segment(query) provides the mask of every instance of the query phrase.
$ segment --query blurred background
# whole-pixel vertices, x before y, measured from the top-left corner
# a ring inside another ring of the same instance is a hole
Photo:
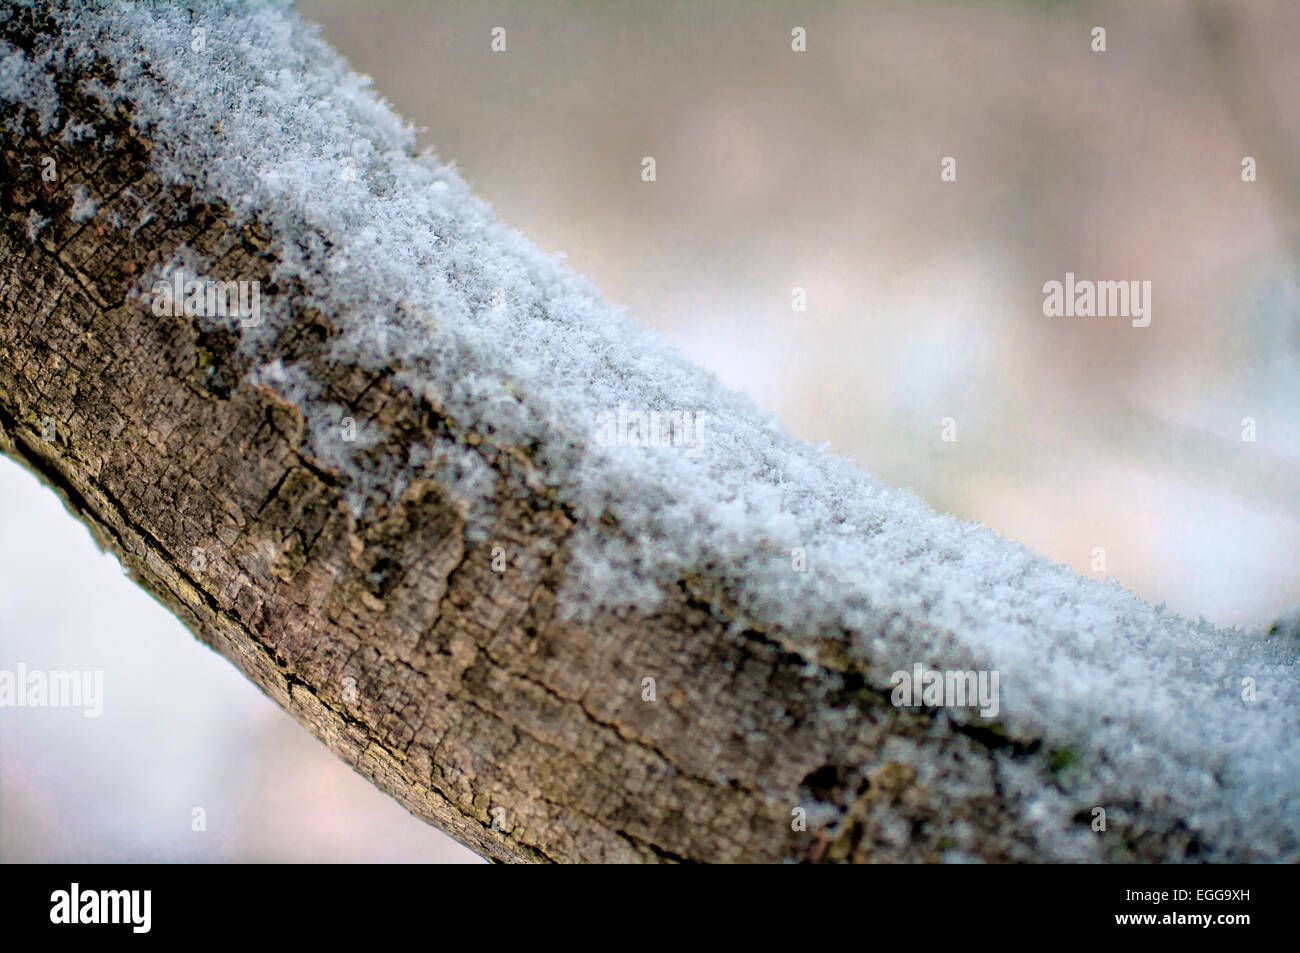
[[[1243,2],[967,2],[743,3],[425,2],[310,0],[297,7],[352,62],[507,221],[593,279],[608,297],[776,415],[791,432],[848,456],[886,482],[911,487],[936,508],[982,523],[1088,575],[1113,576],[1149,601],[1223,625],[1258,628],[1300,601],[1300,60],[1300,5],[1291,0]],[[99,720],[64,710],[0,709],[0,858],[11,860],[471,860],[475,858],[371,788],[133,585],[33,478],[0,457],[0,668],[103,669],[106,707]],[[1069,272],[1081,279],[1151,281],[1151,326],[1135,329],[1126,318],[1045,318],[1042,285]],[[940,181],[943,157],[956,159],[956,181]],[[656,158],[656,182],[641,181],[644,156]],[[1242,181],[1243,157],[1254,157],[1258,181]],[[505,28],[506,51],[491,51],[492,28]],[[193,808],[205,807],[207,831],[191,830]],[[792,28],[806,30],[806,52],[791,50]],[[1093,27],[1106,29],[1106,52],[1093,52]],[[805,289],[806,311],[792,310],[794,288]],[[940,439],[949,416],[958,439]]]

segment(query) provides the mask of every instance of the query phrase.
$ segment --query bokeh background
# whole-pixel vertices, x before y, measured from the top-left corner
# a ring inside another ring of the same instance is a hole
[[[593,279],[609,297],[772,412],[795,434],[821,443],[944,510],[982,523],[1087,575],[1113,576],[1150,601],[1227,626],[1260,627],[1300,600],[1300,8],[1296,2],[806,2],[474,3],[308,0],[297,7],[393,104],[507,221]],[[469,861],[475,858],[371,788],[133,585],[32,477],[0,458],[0,668],[104,669],[105,715],[92,721],[75,711],[0,708],[0,859]],[[1087,279],[1152,281],[1152,325],[1134,329],[1126,319],[1044,317],[1042,285],[1070,272]],[[957,181],[939,181],[943,156],[957,159]],[[1256,158],[1258,182],[1241,181],[1242,157]],[[657,181],[641,181],[642,157],[656,158]],[[790,50],[794,26],[807,30],[807,52]],[[506,28],[506,52],[490,50],[492,28]],[[1107,52],[1091,51],[1094,26],[1106,28]],[[942,418],[956,419],[957,441],[941,441]],[[191,831],[193,807],[206,809],[207,831]],[[807,311],[791,310],[793,288],[806,289]],[[1257,440],[1242,440],[1242,418],[1255,418]],[[1093,570],[1093,548],[1105,548],[1106,570]]]

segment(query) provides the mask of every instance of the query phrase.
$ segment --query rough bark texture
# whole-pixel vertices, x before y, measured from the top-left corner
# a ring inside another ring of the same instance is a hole
[[[1040,859],[1031,824],[1000,780],[1007,759],[1042,763],[1043,784],[1052,783],[1048,754],[1037,742],[958,724],[945,714],[896,708],[845,662],[837,633],[827,633],[819,659],[792,656],[769,631],[731,632],[729,607],[704,579],[683,579],[651,617],[632,613],[577,626],[558,617],[555,593],[568,558],[574,516],[535,480],[528,496],[509,489],[503,474],[531,467],[526,454],[502,454],[487,460],[501,475],[498,520],[489,541],[467,544],[462,514],[432,478],[412,485],[396,504],[358,519],[343,502],[339,478],[307,453],[301,413],[270,390],[247,385],[232,335],[203,332],[195,318],[157,317],[129,288],[184,243],[222,264],[220,272],[262,281],[263,294],[294,297],[295,288],[274,285],[266,226],[233,227],[225,208],[198,205],[185,190],[163,186],[150,171],[151,144],[134,129],[126,106],[108,115],[64,77],[60,90],[68,116],[97,128],[97,139],[65,144],[57,128],[42,136],[34,115],[9,106],[0,121],[0,449],[38,473],[145,588],[349,763],[413,812],[489,858],[513,861],[622,861],[935,860],[951,846],[987,860]],[[334,400],[396,435],[375,453],[399,453],[440,433],[482,448],[475,433],[456,430],[437,407],[394,385],[388,376],[316,362]],[[1169,856],[1192,839],[1172,819],[1109,804],[1111,830],[1102,852],[1114,859]],[[940,796],[885,751],[889,739],[907,740],[969,785],[965,797]],[[296,324],[278,343],[285,356],[308,361],[334,329],[323,315],[296,307]],[[795,831],[793,808],[833,804],[833,819]],[[72,219],[73,187],[84,186],[100,205],[92,219]],[[655,678],[657,701],[642,700],[646,677]],[[508,557],[504,573],[491,567],[496,546]],[[55,159],[56,181],[41,178],[46,157]],[[31,212],[49,220],[32,239]]]

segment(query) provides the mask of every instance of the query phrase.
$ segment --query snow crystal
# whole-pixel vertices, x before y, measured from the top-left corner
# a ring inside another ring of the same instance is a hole
[[[565,609],[576,616],[632,604],[653,608],[661,584],[695,572],[721,579],[743,612],[783,627],[782,639],[811,658],[814,638],[844,629],[877,686],[911,666],[997,670],[1001,677],[1001,719],[1006,728],[1073,752],[1076,764],[1061,774],[1062,794],[1033,773],[1018,784],[1054,855],[1090,857],[1097,841],[1070,818],[1081,807],[1163,796],[1183,817],[1224,844],[1248,845],[1267,857],[1300,857],[1300,748],[1297,652],[1289,642],[1188,621],[1148,605],[1116,585],[1088,580],[984,529],[935,513],[910,493],[884,486],[851,464],[784,434],[771,418],[602,300],[594,287],[500,222],[455,173],[431,156],[414,156],[414,133],[283,3],[221,1],[193,7],[135,2],[56,12],[74,56],[105,55],[116,67],[117,85],[85,84],[104,101],[129,100],[155,146],[151,159],[159,176],[271,224],[282,276],[301,279],[312,304],[343,326],[328,346],[329,359],[375,369],[393,366],[400,385],[435,398],[454,427],[480,435],[483,449],[525,447],[583,526],[564,593]],[[377,464],[359,451],[381,437],[360,420],[353,444],[336,439],[349,409],[327,403],[308,373],[267,350],[289,313],[269,306],[262,327],[238,329],[258,380],[275,387],[305,410],[315,453],[351,480],[358,508],[434,465],[469,503],[481,539],[493,480],[480,454],[453,443]],[[46,125],[55,120],[54,89],[45,72],[53,51],[0,49],[0,96],[25,98]],[[698,455],[655,439],[642,424],[651,412],[701,414],[709,422]],[[622,409],[620,440],[598,440],[600,425]],[[1006,778],[1024,771],[1007,758]]]
[[[32,209],[26,216],[26,233],[29,240],[34,242],[45,226],[49,224],[50,220]]]
[[[73,222],[84,222],[94,217],[98,208],[98,204],[91,195],[84,184],[77,184],[73,189],[73,195],[74,203],[70,213]]]
[[[53,50],[30,56],[6,43],[0,42],[0,101],[20,100],[37,113],[39,130],[43,135],[48,133],[53,127],[59,108],[59,98],[50,67],[54,57]]]

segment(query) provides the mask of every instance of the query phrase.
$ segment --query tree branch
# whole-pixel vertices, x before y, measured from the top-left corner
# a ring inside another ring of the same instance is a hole
[[[1113,738],[1161,730],[1125,701],[1091,734],[1007,698],[1007,717],[986,720],[960,708],[893,704],[889,673],[915,663],[982,670],[998,660],[979,620],[955,626],[927,587],[938,579],[957,607],[968,597],[943,575],[954,557],[924,546],[937,522],[882,492],[911,529],[909,556],[890,550],[889,510],[853,538],[874,573],[915,572],[893,601],[866,598],[826,560],[826,586],[797,604],[761,573],[790,548],[749,532],[735,568],[698,550],[684,565],[644,563],[635,599],[600,591],[603,549],[645,537],[626,508],[592,506],[577,473],[603,458],[585,422],[548,399],[545,384],[378,343],[365,336],[465,335],[489,308],[495,268],[541,285],[535,253],[472,206],[445,205],[428,223],[440,239],[411,283],[441,288],[441,313],[421,309],[422,298],[330,283],[347,258],[394,256],[389,192],[464,188],[442,169],[417,182],[403,141],[360,157],[364,216],[340,233],[312,209],[321,188],[285,184],[276,198],[217,173],[250,156],[241,130],[267,118],[265,88],[298,82],[292,98],[308,114],[345,105],[355,116],[379,107],[279,8],[257,6],[246,23],[226,4],[195,17],[167,4],[124,5],[107,17],[59,4],[18,3],[1,15],[0,448],[39,474],[145,588],[358,771],[418,815],[489,858],[513,861],[652,861],[1162,859],[1296,856],[1294,743],[1275,754],[1282,773],[1269,781],[1236,749],[1161,749],[1156,771],[1128,778],[1129,767],[1150,755],[1112,749]],[[990,535],[959,529],[969,553],[986,546],[1012,560],[998,584],[1038,605],[1040,576],[1112,628],[1151,642],[1186,638],[1189,654],[1229,651],[1228,688],[1197,668],[1188,679],[1226,711],[1243,658],[1262,682],[1284,678],[1293,656],[1158,614],[1126,595],[1120,608]],[[188,270],[257,284],[262,314],[254,323],[160,306],[157,284]],[[642,367],[544,295],[516,307],[519,336],[541,328],[567,349],[579,338],[613,379],[634,379]],[[202,103],[204,94],[230,111],[200,129],[172,122],[167,103]],[[512,428],[462,395],[478,388],[547,424]],[[1016,608],[1047,652],[1088,664],[1035,610]],[[1292,720],[1280,688],[1269,710],[1239,716],[1251,733]],[[271,155],[312,153],[287,118]],[[753,411],[721,395],[709,407],[725,428]],[[666,515],[679,491],[652,469],[643,492],[663,492]],[[299,172],[283,162],[247,173],[260,183]],[[365,143],[384,143],[391,118],[372,119]],[[840,492],[819,476],[805,478],[800,493]],[[211,59],[190,61],[197,29]],[[810,467],[845,468],[802,449]]]

